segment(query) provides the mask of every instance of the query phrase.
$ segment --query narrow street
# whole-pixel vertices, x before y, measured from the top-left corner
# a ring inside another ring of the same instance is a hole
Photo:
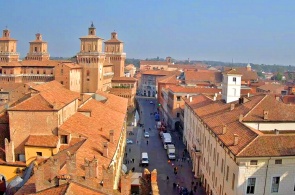
[[[149,165],[147,168],[151,171],[156,168],[158,175],[158,183],[160,194],[168,195],[179,194],[178,189],[173,187],[173,183],[177,184],[181,187],[185,187],[189,191],[193,190],[196,185],[197,181],[193,176],[191,162],[189,156],[186,154],[183,162],[182,159],[185,147],[180,138],[178,132],[168,130],[172,137],[172,141],[175,145],[176,149],[176,160],[168,161],[167,152],[164,148],[157,129],[155,127],[156,124],[153,113],[157,111],[157,103],[155,98],[140,97],[138,98],[140,117],[140,123],[145,125],[142,127],[138,127],[128,126],[127,130],[132,133],[127,133],[127,139],[133,140],[133,144],[127,144],[126,148],[127,158],[125,154],[124,165],[125,163],[130,171],[133,167],[136,172],[143,172],[144,168],[139,166],[142,152],[147,152],[149,157]],[[198,186],[197,191],[192,194],[205,194],[200,186]],[[144,131],[148,132],[150,137],[145,139],[144,135]],[[174,168],[177,167],[177,175],[174,174]],[[134,163],[130,162],[134,159]],[[166,179],[168,175],[169,180]],[[152,100],[153,104],[150,103]]]

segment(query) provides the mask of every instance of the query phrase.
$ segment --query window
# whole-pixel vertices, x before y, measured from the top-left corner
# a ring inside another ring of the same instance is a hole
[[[236,77],[233,77],[233,81],[236,82]]]
[[[37,47],[36,48],[35,46],[34,51],[37,52]]]
[[[219,157],[219,153],[217,151],[217,156],[216,165],[218,168]]]
[[[61,75],[63,75],[63,69],[61,69]]]
[[[235,174],[233,172],[232,183],[232,190],[234,190],[235,182]]]
[[[67,135],[62,135],[61,134],[60,139],[61,144],[68,144]]]
[[[246,193],[249,194],[254,194],[255,192],[255,188],[256,178],[248,178],[247,185],[247,189]]]
[[[177,101],[180,101],[181,100],[181,96],[177,96]]]
[[[275,162],[275,164],[282,164],[282,159],[276,159]]]
[[[59,82],[63,85],[63,81]]]
[[[223,173],[223,168],[224,160],[222,158],[221,167],[221,173]]]
[[[42,152],[36,152],[37,156],[42,156]]]
[[[180,115],[180,113],[177,113],[177,117],[181,116]]]
[[[275,193],[279,191],[279,189],[280,177],[273,177],[272,180],[272,184],[271,193]]]
[[[257,165],[258,161],[256,160],[251,160],[250,163],[250,165]]]
[[[228,181],[229,171],[229,166],[227,166],[226,175],[226,181]]]
[[[44,74],[46,74],[46,70],[44,68],[43,73]]]

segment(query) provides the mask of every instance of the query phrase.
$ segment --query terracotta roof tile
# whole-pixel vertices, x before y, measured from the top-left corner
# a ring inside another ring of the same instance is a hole
[[[249,157],[268,157],[273,156],[271,157],[288,156],[294,156],[295,154],[295,134],[282,135],[278,134],[280,135],[266,135],[260,136],[255,139],[242,151],[238,154],[238,156]]]
[[[189,93],[200,94],[198,93],[207,94],[212,94],[221,92],[221,89],[213,88],[207,88],[191,87],[175,86],[169,86],[169,88],[172,92],[177,93]]]
[[[195,71],[185,71],[184,74],[185,78],[185,82],[188,84],[196,84],[198,82],[202,81],[206,81],[212,83],[221,83],[222,81],[222,74],[221,72],[207,71],[209,72]]]
[[[285,85],[284,87],[284,85],[276,84],[264,84],[266,85],[262,85],[258,87],[257,86],[257,90],[261,90],[266,93],[281,94],[281,91],[284,90]]]
[[[172,75],[176,73],[175,71],[171,71],[159,70],[147,70],[145,71],[144,71],[140,74],[145,75],[154,75],[161,76]]]
[[[30,146],[45,147],[50,147],[54,148],[57,147],[59,141],[58,136],[52,135],[30,135],[26,143],[25,144],[26,146]]]
[[[275,97],[270,95],[266,95],[261,102],[248,113],[245,116],[243,120],[249,122],[254,121],[258,121],[263,122],[263,121],[267,122],[274,121],[295,121],[295,105],[291,105],[285,104],[275,99]],[[264,121],[264,111],[268,111],[268,119]]]
[[[56,81],[52,81],[47,83],[39,85],[33,86],[31,88],[40,92],[39,94],[35,95],[28,99],[18,104],[14,107],[10,108],[10,110],[58,110],[60,109],[71,102],[80,97],[79,93],[68,90],[61,85],[61,84]]]
[[[153,61],[141,60],[140,63],[140,65],[167,65],[170,64],[166,61]]]
[[[242,81],[245,81],[258,80],[258,77],[257,72],[250,70],[252,71],[247,71],[247,67],[224,67],[224,72],[227,73],[231,70],[234,69],[235,71],[233,72],[231,71],[231,74],[241,74],[242,76]]]

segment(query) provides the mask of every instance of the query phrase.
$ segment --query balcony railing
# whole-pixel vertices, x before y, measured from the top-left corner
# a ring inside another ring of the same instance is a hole
[[[19,53],[17,52],[0,52],[0,55],[19,55]]]
[[[103,52],[80,52],[76,54],[79,55],[96,55],[94,56],[101,55],[105,55],[105,53]]]
[[[109,73],[104,73],[103,76],[105,77],[106,76],[110,76],[114,75],[114,72],[107,72]]]
[[[47,52],[34,52],[32,53],[27,53],[27,56],[34,55],[38,56],[41,55],[49,55],[49,53]]]

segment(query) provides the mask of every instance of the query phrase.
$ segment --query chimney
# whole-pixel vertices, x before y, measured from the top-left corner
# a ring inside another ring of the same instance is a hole
[[[74,179],[76,176],[76,168],[77,170],[76,163],[76,156],[75,152],[74,154],[71,154],[69,151],[65,154],[67,154],[66,161],[66,168],[67,174],[72,178],[70,179]]]
[[[98,161],[94,155],[94,157],[92,161],[90,161],[86,158],[84,159],[85,175],[85,179],[93,178],[97,178],[98,176]]]
[[[263,118],[264,120],[268,120],[268,116],[269,112],[265,110],[263,112]]]
[[[250,97],[250,93],[248,93],[247,95],[248,99]]]
[[[235,106],[236,105],[232,103],[231,105],[230,103],[230,111],[234,110]]]
[[[37,166],[39,165],[35,162],[34,168],[35,182],[35,186],[36,192],[38,192],[47,188],[47,185],[45,184],[44,177],[44,167],[42,166]]]
[[[121,179],[120,177],[121,185],[121,194],[124,195],[124,194],[129,195],[131,194],[131,174],[133,174],[129,171],[127,174],[121,173]]]
[[[192,102],[192,96],[189,97],[189,102]]]
[[[239,136],[236,134],[234,134],[234,145],[233,143],[234,146],[238,145],[239,141]]]
[[[278,96],[276,96],[276,100],[279,101],[280,101],[280,97]]]
[[[280,130],[276,129],[274,130],[276,135],[279,135],[279,131]]]
[[[214,96],[213,99],[213,101],[216,101],[216,96]]]
[[[239,117],[239,122],[242,122],[243,118],[243,114],[240,114]]]
[[[189,99],[189,94],[188,95],[187,93],[186,98]]]
[[[226,134],[227,130],[227,126],[225,125],[223,125],[222,132],[223,135]]]
[[[104,142],[103,145],[103,155],[104,157],[108,157],[108,142]]]
[[[50,180],[52,180],[58,176],[59,175],[58,173],[60,169],[60,166],[59,159],[55,159],[52,157],[48,158],[50,159]]]
[[[109,141],[112,143],[114,143],[114,130],[110,130],[109,135]]]
[[[6,162],[15,162],[15,158],[14,147],[14,142],[12,141],[9,142],[7,138],[6,137],[4,141],[5,143],[5,158]]]

